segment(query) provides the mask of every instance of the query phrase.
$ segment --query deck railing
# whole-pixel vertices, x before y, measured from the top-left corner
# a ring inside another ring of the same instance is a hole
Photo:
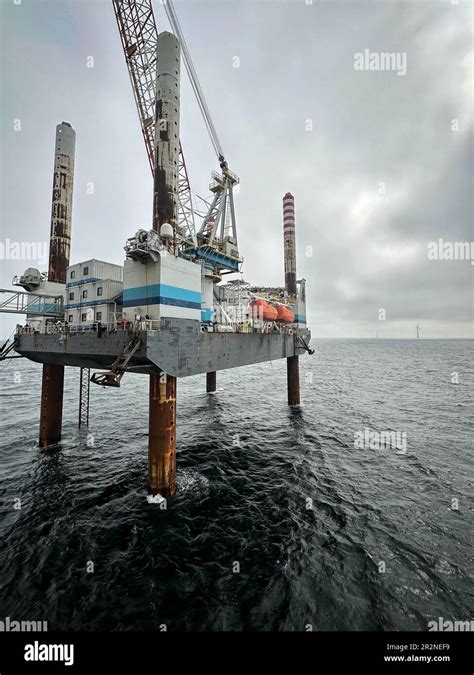
[[[16,331],[17,335],[42,333],[51,334],[96,333],[107,333],[125,331],[155,331],[160,330],[160,321],[147,319],[138,321],[117,321],[105,323],[77,324],[70,324],[61,320],[53,323],[47,323],[44,330],[38,330],[38,327],[33,325],[17,326]],[[233,323],[227,326],[221,326],[201,325],[201,331],[213,333],[241,333],[245,334],[260,333],[267,333],[292,334],[296,331],[288,325],[271,322],[263,322],[263,325],[259,324],[253,326],[249,323],[242,324],[238,323]]]
[[[56,334],[94,332],[106,333],[129,330],[160,330],[160,321],[156,320],[141,320],[139,321],[126,321],[100,322],[85,324],[71,324],[67,322],[61,321],[46,324],[43,330],[40,331],[36,325],[17,326],[17,334],[26,334],[43,332],[47,334]]]

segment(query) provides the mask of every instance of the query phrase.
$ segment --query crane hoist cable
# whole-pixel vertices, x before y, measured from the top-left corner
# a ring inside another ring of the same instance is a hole
[[[179,39],[186,69],[194,92],[210,137],[212,143],[222,168],[227,168],[222,148],[208,107],[196,72],[177,17],[173,6],[171,0],[167,0],[163,3],[169,21],[174,32]]]

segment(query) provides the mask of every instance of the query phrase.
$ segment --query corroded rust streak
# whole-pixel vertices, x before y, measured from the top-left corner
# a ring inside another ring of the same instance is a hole
[[[287,358],[287,379],[288,401],[288,405],[299,405],[300,403],[299,367],[299,356],[295,356]]]
[[[159,232],[160,228],[163,223],[169,223],[174,227],[176,224],[174,202],[175,202],[173,189],[166,180],[166,171],[156,166],[154,178],[154,196],[153,219],[153,229]]]
[[[216,371],[211,371],[213,372],[208,372],[206,375],[206,389],[207,393],[211,393],[216,391]]]
[[[159,494],[167,498],[173,496],[176,491],[176,402],[177,378],[167,375],[161,371],[150,375],[149,406],[148,487],[149,493],[153,495]]]
[[[60,283],[66,283],[66,272],[70,258],[71,224],[72,195],[73,185],[73,163],[68,155],[59,155],[57,160],[55,172],[53,178],[51,221],[48,279],[47,280]]]
[[[61,437],[64,379],[64,365],[43,364],[43,369],[40,422],[40,432],[39,443],[40,447],[46,447],[60,441]]]
[[[296,278],[296,274],[293,272],[285,272],[285,287],[289,295],[296,297],[297,293]]]

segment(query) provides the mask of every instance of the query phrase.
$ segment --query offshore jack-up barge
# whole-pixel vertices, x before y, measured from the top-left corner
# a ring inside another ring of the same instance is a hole
[[[223,275],[240,272],[242,260],[237,245],[233,190],[239,179],[228,167],[214,129],[182,33],[171,3],[165,5],[174,32],[157,33],[150,0],[114,0],[114,9],[131,78],[154,179],[153,228],[139,231],[126,241],[124,268],[93,259],[69,266],[75,145],[75,132],[67,122],[57,125],[55,153],[48,276],[31,267],[13,283],[25,290],[16,293],[15,302],[27,315],[26,325],[18,326],[12,343],[3,347],[3,358],[14,352],[43,365],[39,443],[41,448],[60,442],[61,432],[65,365],[81,368],[80,424],[88,424],[89,381],[104,386],[118,386],[126,371],[149,376],[148,491],[157,502],[176,493],[176,418],[177,378],[206,372],[208,393],[216,390],[216,371],[278,359],[287,358],[288,404],[300,404],[298,357],[306,351],[312,353],[306,319],[305,281],[296,278],[294,197],[288,192],[283,199],[285,287],[257,289],[239,279],[223,284]],[[212,173],[211,196],[199,230],[194,227],[195,216],[179,136],[179,104],[181,51],[219,158],[221,173]],[[137,84],[144,60],[149,59],[147,97],[143,83]],[[150,11],[142,14],[145,25],[140,26],[130,11],[139,7]],[[12,311],[12,297],[0,305],[1,311]],[[151,121],[144,102],[155,109]],[[137,37],[148,34],[148,42]]]

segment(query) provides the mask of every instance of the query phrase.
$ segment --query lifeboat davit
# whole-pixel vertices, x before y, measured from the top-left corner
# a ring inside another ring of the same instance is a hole
[[[281,323],[293,323],[295,318],[294,314],[287,306],[280,304],[276,306],[277,312],[277,321]]]
[[[267,321],[276,321],[278,316],[278,312],[276,308],[268,303],[262,299],[251,300],[249,307],[249,313],[252,318]]]

